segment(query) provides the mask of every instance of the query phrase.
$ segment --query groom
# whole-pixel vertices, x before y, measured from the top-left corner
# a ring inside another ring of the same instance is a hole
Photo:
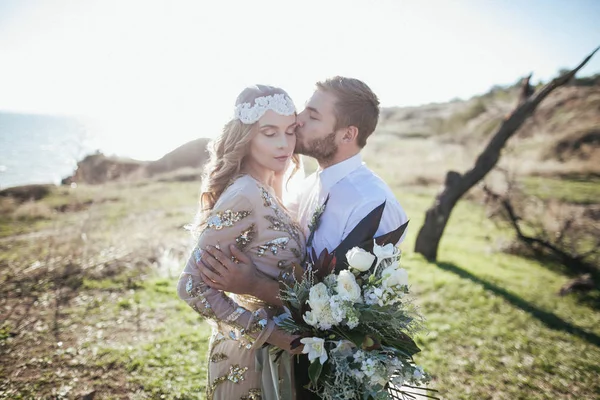
[[[315,158],[320,168],[305,180],[300,194],[286,206],[304,230],[308,240],[307,249],[310,253],[313,248],[318,256],[323,249],[334,250],[361,220],[385,201],[385,206],[376,237],[395,230],[407,221],[407,216],[389,187],[362,162],[360,152],[375,129],[379,116],[379,102],[377,97],[365,83],[356,79],[337,76],[316,84],[316,90],[297,119],[298,125],[296,132],[297,139],[295,153]],[[204,280],[209,286],[232,293],[252,295],[270,304],[281,305],[278,282],[258,273],[248,258],[232,246],[231,251],[240,263],[234,263],[217,250],[210,250],[202,260],[209,266],[198,264]],[[325,210],[319,219],[318,229],[314,229],[314,217],[327,201]],[[297,394],[298,399],[308,399],[311,395],[305,392]]]

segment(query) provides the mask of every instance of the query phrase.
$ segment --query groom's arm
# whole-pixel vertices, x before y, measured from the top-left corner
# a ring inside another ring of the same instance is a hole
[[[213,247],[209,247],[205,249],[205,253],[201,260],[197,266],[206,284],[215,289],[237,294],[244,294],[251,295],[271,305],[280,306],[284,305],[279,297],[279,282],[259,272],[256,267],[247,256],[232,245],[230,247],[231,253],[238,261],[237,263],[228,258],[222,251]]]

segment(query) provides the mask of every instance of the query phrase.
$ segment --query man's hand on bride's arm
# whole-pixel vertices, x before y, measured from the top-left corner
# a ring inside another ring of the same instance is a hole
[[[238,261],[237,263],[230,259],[220,250],[212,246],[207,246],[204,250],[201,260],[197,265],[206,284],[217,290],[222,290],[238,294],[250,294],[252,288],[255,284],[258,277],[256,273],[256,268],[248,257],[239,251],[237,254],[231,253]],[[236,247],[232,246],[232,249]]]
[[[256,267],[247,256],[233,245],[230,248],[232,256],[238,261],[237,263],[230,259],[220,250],[210,246],[205,249],[200,261],[197,265],[203,279],[206,284],[215,289],[238,294],[248,294],[258,298],[272,305],[282,305],[279,295],[279,282],[259,273]]]

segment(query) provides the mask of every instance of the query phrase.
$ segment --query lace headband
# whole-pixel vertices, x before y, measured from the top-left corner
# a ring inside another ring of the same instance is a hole
[[[285,95],[280,93],[278,94],[270,95],[256,98],[253,106],[249,103],[243,103],[236,106],[234,117],[245,124],[252,124],[259,120],[267,110],[272,110],[281,115],[289,116],[297,112],[291,99]]]

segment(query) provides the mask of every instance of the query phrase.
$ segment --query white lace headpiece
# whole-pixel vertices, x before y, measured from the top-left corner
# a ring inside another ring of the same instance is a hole
[[[281,115],[289,116],[294,114],[296,111],[293,101],[287,96],[280,93],[264,96],[254,99],[254,106],[247,102],[239,104],[235,107],[235,112],[234,117],[245,124],[252,124],[259,120],[267,110],[272,110]]]

